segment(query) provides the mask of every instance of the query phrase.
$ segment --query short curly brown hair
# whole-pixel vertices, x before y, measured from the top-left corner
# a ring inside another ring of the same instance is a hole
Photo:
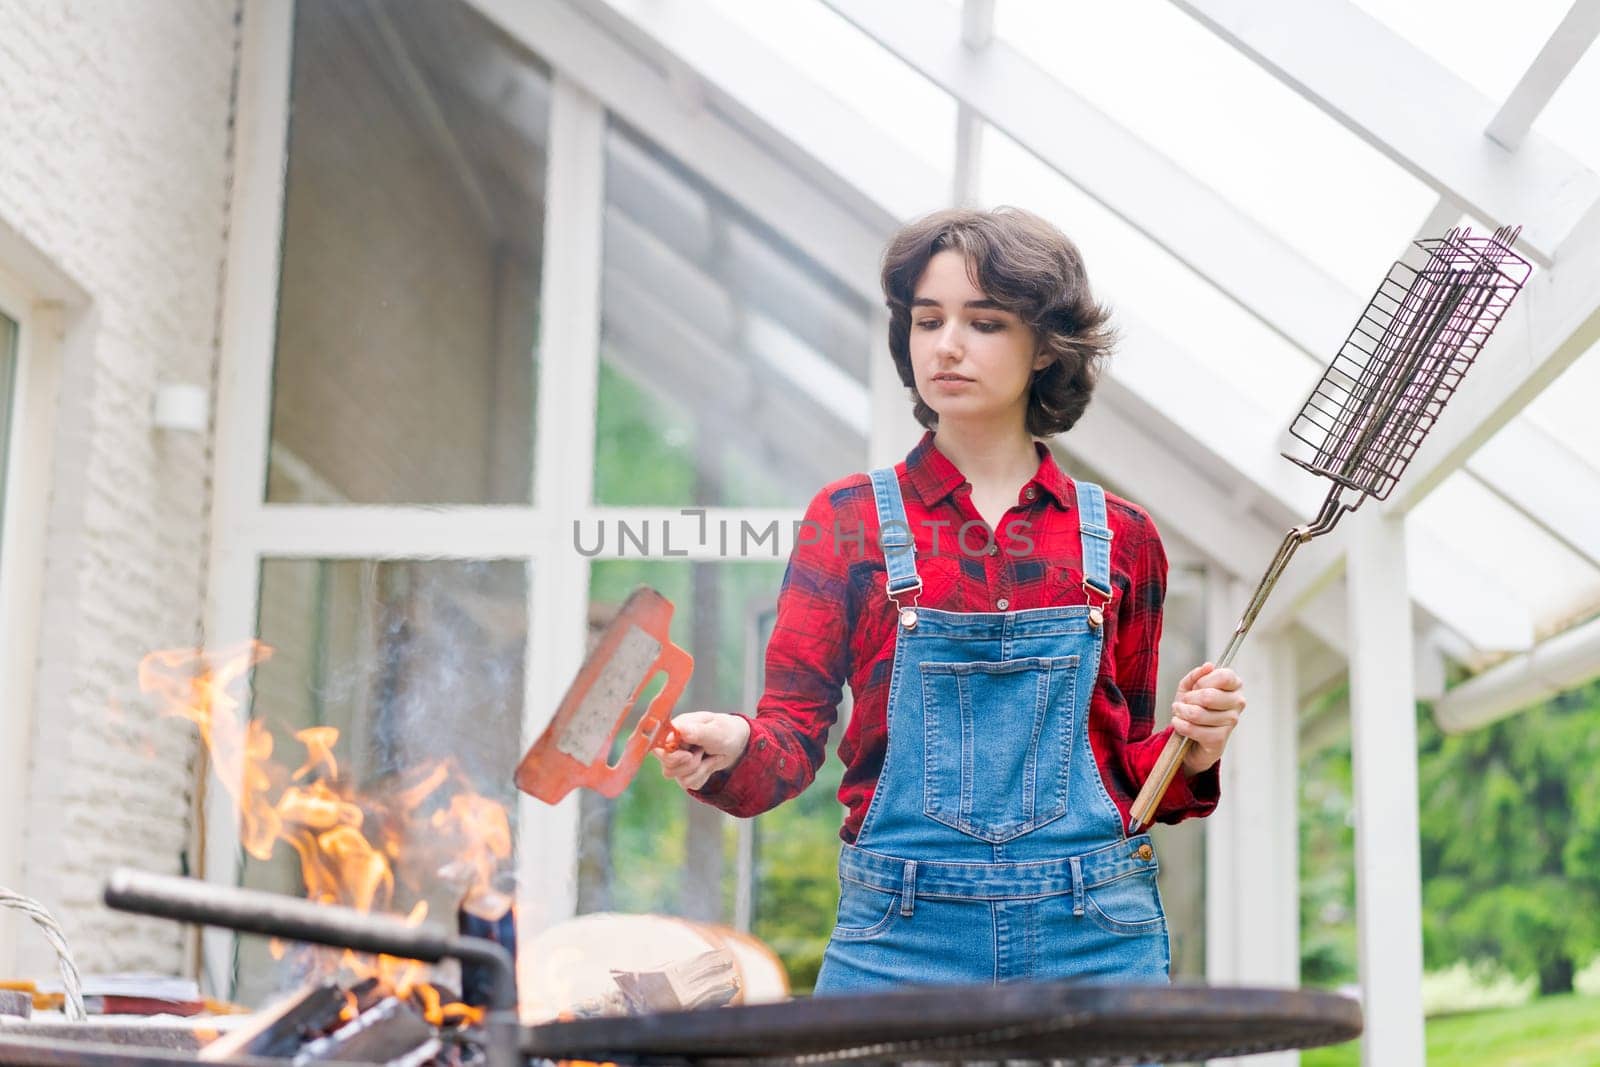
[[[906,224],[892,236],[884,252],[881,281],[890,315],[888,334],[890,351],[902,382],[912,390],[917,421],[932,430],[939,418],[916,391],[909,349],[914,287],[935,254],[948,248],[965,254],[974,284],[992,299],[1030,325],[1054,360],[1033,375],[1026,415],[1026,429],[1032,436],[1047,437],[1068,431],[1083,414],[1115,339],[1107,308],[1093,300],[1081,255],[1073,242],[1048,221],[1025,209],[1004,206],[988,211],[960,208],[937,211]]]

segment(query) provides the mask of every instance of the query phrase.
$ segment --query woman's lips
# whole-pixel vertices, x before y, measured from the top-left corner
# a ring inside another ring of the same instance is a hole
[[[973,383],[974,380],[958,376],[943,375],[933,377],[933,383],[948,387],[957,387]]]

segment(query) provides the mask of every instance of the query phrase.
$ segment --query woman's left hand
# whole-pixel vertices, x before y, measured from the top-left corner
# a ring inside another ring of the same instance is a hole
[[[1184,774],[1195,775],[1217,764],[1246,704],[1242,691],[1242,679],[1230,668],[1218,668],[1208,662],[1190,670],[1178,684],[1172,722],[1173,731],[1193,742],[1183,761]]]

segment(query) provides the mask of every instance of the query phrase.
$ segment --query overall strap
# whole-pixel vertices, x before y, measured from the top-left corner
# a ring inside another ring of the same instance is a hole
[[[907,520],[896,474],[892,467],[874,469],[869,475],[873,487],[880,533],[880,543],[884,553],[886,568],[886,589],[891,598],[920,589],[922,584],[915,567],[915,551],[911,528]]]
[[[1078,504],[1086,594],[1091,589],[1109,600],[1113,593],[1110,572],[1110,556],[1112,532],[1108,525],[1103,488],[1093,483],[1078,480],[1075,484]]]

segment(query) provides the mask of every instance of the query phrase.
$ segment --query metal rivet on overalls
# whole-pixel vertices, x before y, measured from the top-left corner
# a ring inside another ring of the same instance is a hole
[[[903,627],[907,629],[913,629],[917,625],[918,617],[915,608],[905,608],[900,611],[900,622]]]
[[[1139,860],[1147,861],[1151,859],[1153,855],[1153,850],[1151,844],[1143,843],[1137,850],[1135,854]]]
[[[1097,630],[1102,627],[1104,618],[1102,609],[1098,607],[1091,607],[1088,614],[1089,623],[1092,628]]]

